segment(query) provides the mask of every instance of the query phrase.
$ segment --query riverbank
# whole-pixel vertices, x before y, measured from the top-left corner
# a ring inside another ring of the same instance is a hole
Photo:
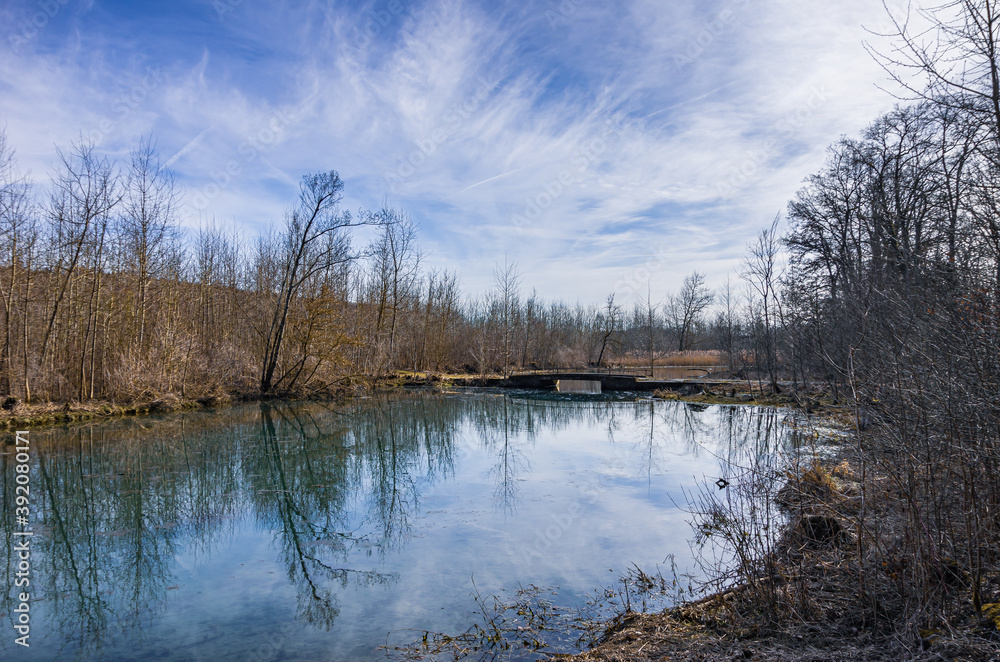
[[[29,429],[47,425],[113,418],[145,415],[226,405],[234,400],[228,395],[221,395],[194,399],[183,398],[170,393],[155,397],[139,399],[124,403],[109,401],[95,401],[54,403],[50,402],[38,403],[9,402],[4,404],[0,414],[0,427],[8,430],[19,429]]]
[[[899,502],[891,479],[877,471],[861,471],[854,436],[847,435],[821,459],[805,460],[786,474],[787,481],[772,499],[787,519],[775,543],[751,563],[760,573],[750,579],[744,577],[731,588],[659,613],[622,613],[604,625],[603,633],[591,649],[576,655],[559,655],[551,659],[591,662],[727,660],[809,661],[816,662],[913,660],[919,662],[935,660],[1000,661],[1000,564],[994,563],[985,580],[978,610],[967,566],[961,561],[942,556],[939,576],[931,579],[944,585],[947,601],[938,611],[907,622],[905,601],[911,592],[904,579],[917,563],[890,547],[896,532],[903,530],[908,508]],[[862,557],[867,561],[876,553],[885,559],[878,572],[864,576]],[[844,428],[841,414],[824,422]],[[872,456],[864,459],[877,467]]]
[[[195,397],[187,397],[168,392],[155,394],[147,394],[124,402],[104,400],[32,403],[26,403],[10,398],[0,403],[0,429],[10,430],[35,428],[40,426],[167,413],[181,411],[224,407],[236,402],[252,402],[269,400],[256,393],[233,393],[221,392]],[[281,399],[320,399],[330,401],[345,400],[356,393],[343,388],[339,390],[321,394],[282,394]]]
[[[501,374],[472,375],[455,373],[433,373],[400,371],[392,375],[378,377],[366,376],[350,376],[324,389],[265,397],[256,392],[235,392],[218,391],[193,397],[172,392],[146,393],[125,401],[104,400],[28,403],[12,398],[0,399],[0,429],[25,429],[46,425],[145,415],[223,406],[235,402],[252,402],[272,399],[344,401],[359,395],[393,392],[416,388],[445,393],[459,388],[503,387],[507,382]],[[807,412],[842,418],[846,410],[822,392],[768,394],[746,382],[733,383],[729,388],[712,388],[693,382],[677,391],[661,390],[653,392],[653,398],[707,404],[757,405],[799,408]]]
[[[473,376],[456,374],[440,376],[423,373],[400,372],[386,376],[349,376],[324,388],[265,396],[256,391],[232,392],[221,390],[193,397],[173,392],[145,393],[128,400],[99,400],[26,403],[15,398],[0,399],[0,429],[10,430],[35,428],[40,426],[155,414],[221,407],[238,402],[261,402],[273,399],[309,401],[345,402],[354,397],[379,393],[390,393],[416,387],[442,392],[455,387],[475,387],[492,386],[503,379],[500,375]]]

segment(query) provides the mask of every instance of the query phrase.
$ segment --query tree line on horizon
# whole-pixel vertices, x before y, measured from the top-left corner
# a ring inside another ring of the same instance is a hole
[[[399,370],[493,374],[524,368],[649,365],[673,351],[724,349],[735,352],[742,321],[735,289],[727,282],[717,315],[711,316],[714,296],[697,270],[689,274],[677,292],[660,302],[644,301],[627,310],[610,295],[602,306],[545,301],[534,290],[526,294],[516,264],[495,265],[492,288],[482,297],[464,297],[457,273],[424,268],[415,223],[399,209],[346,211],[341,204],[344,184],[336,170],[304,176],[297,200],[281,221],[257,237],[211,223],[185,233],[177,216],[180,193],[149,139],[140,140],[123,162],[100,153],[92,143],[80,142],[57,152],[59,166],[44,187],[19,174],[5,132],[0,133],[0,395],[25,401],[130,400],[172,392],[187,398],[220,393],[273,395],[330,392],[347,378],[388,376]],[[368,226],[371,242],[357,246],[357,228]]]
[[[670,352],[703,350],[706,362],[723,362],[733,376],[756,377],[777,391],[779,380],[791,380],[796,387],[820,382],[838,398],[851,387],[850,358],[866,348],[857,341],[895,287],[962,290],[961,306],[985,308],[1000,281],[1000,224],[996,220],[988,126],[978,117],[927,98],[878,118],[859,138],[845,138],[830,147],[827,162],[789,202],[785,234],[778,218],[749,245],[739,271],[742,288],[730,278],[714,293],[696,269],[664,301],[639,300],[626,310],[610,293],[603,305],[572,305],[526,293],[516,264],[495,265],[491,290],[479,298],[463,297],[457,273],[424,269],[415,223],[403,211],[389,207],[353,214],[340,206],[344,183],[335,171],[304,176],[296,205],[267,232],[253,238],[211,223],[193,232],[182,232],[177,216],[179,192],[148,138],[140,141],[121,164],[84,141],[57,152],[59,166],[44,188],[17,173],[13,150],[0,132],[0,393],[24,400],[128,399],[167,392],[192,395],[220,392],[273,395],[325,391],[351,376],[383,376],[399,370],[505,374],[514,369],[663,365]],[[358,247],[352,234],[359,225],[373,228],[374,240]]]
[[[150,140],[142,139],[120,163],[83,141],[57,152],[59,165],[44,189],[17,173],[13,150],[0,132],[0,393],[25,400],[126,399],[169,391],[185,395],[221,391],[270,395],[322,391],[354,375],[381,376],[400,370],[505,374],[514,369],[621,365],[650,367],[670,351],[715,350],[734,376],[757,377],[777,391],[779,380],[822,384],[838,398],[849,389],[857,367],[878,365],[884,354],[872,334],[904,313],[923,324],[960,314],[992,315],[1000,279],[1000,252],[995,149],[1000,116],[937,94],[900,106],[874,122],[859,138],[844,138],[830,147],[825,167],[809,178],[787,207],[788,231],[781,234],[779,217],[749,245],[740,269],[742,289],[730,279],[715,293],[696,269],[663,301],[640,300],[627,310],[610,293],[603,305],[571,305],[526,293],[515,263],[495,266],[492,290],[478,298],[463,297],[457,274],[424,269],[415,225],[405,212],[387,207],[353,214],[340,206],[344,183],[335,171],[304,176],[296,205],[268,231],[254,238],[209,223],[193,233],[182,232],[177,217],[179,193]],[[355,246],[353,230],[370,225],[376,237],[366,246]]]

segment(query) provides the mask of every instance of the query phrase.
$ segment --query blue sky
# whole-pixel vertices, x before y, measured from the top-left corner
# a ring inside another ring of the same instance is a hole
[[[406,210],[418,224],[427,267],[457,269],[466,292],[474,294],[488,288],[494,263],[516,259],[526,285],[548,298],[597,303],[613,290],[626,302],[650,288],[657,299],[697,267],[715,285],[736,268],[745,244],[784,207],[804,178],[819,167],[830,142],[855,133],[894,103],[886,75],[863,49],[865,40],[882,49],[887,43],[864,29],[884,30],[887,12],[878,2],[633,0],[611,3],[583,0],[500,2],[441,0],[267,3],[256,0],[149,2],[53,0],[7,1],[0,8],[0,119],[24,169],[43,182],[52,170],[56,148],[87,136],[106,152],[122,156],[142,135],[152,135],[185,193],[180,222],[189,229],[214,220],[251,235],[279,222],[304,172],[337,169],[346,183],[347,208],[375,208],[384,201]],[[897,14],[906,8],[899,1],[888,8]]]

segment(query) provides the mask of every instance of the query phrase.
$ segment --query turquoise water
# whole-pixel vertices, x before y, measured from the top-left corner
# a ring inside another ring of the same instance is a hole
[[[461,633],[479,618],[472,582],[484,597],[528,585],[556,587],[555,603],[573,608],[635,564],[648,572],[674,558],[681,570],[693,569],[686,499],[697,486],[728,474],[726,460],[748,449],[768,454],[788,440],[781,413],[761,408],[698,406],[614,396],[550,396],[523,392],[374,398],[339,407],[316,404],[261,404],[41,430],[31,433],[32,585],[30,649],[14,645],[15,570],[13,446],[2,457],[4,547],[0,559],[6,577],[0,655],[3,660],[386,660],[377,646],[413,640],[423,631]]]

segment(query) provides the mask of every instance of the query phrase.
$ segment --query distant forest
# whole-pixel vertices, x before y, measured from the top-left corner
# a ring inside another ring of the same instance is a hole
[[[457,274],[424,269],[415,225],[404,211],[389,208],[351,213],[340,206],[344,183],[335,171],[304,176],[296,204],[270,232],[252,238],[211,224],[191,234],[180,229],[176,213],[180,194],[149,140],[140,141],[124,164],[100,154],[93,144],[80,143],[58,152],[60,169],[43,188],[17,174],[14,152],[0,133],[2,342],[0,349],[0,392],[25,400],[127,399],[167,392],[190,396],[216,393],[298,394],[328,390],[350,376],[384,376],[399,370],[504,373],[521,368],[606,366],[624,363],[647,365],[672,350],[720,349],[739,357],[748,319],[733,286],[725,289],[714,317],[710,307],[715,297],[697,270],[684,280],[676,295],[623,310],[611,294],[601,307],[545,301],[526,289],[514,263],[496,264],[493,289],[479,299],[463,297]],[[359,226],[371,226],[376,239],[360,247],[353,236]]]
[[[266,233],[252,238],[211,224],[193,233],[180,229],[176,213],[180,194],[149,140],[140,141],[124,164],[99,153],[94,144],[80,143],[58,152],[60,170],[43,188],[16,174],[14,152],[0,133],[0,251],[2,308],[0,359],[0,392],[24,400],[126,399],[168,392],[189,396],[215,393],[300,394],[328,390],[351,376],[385,376],[399,370],[495,373],[521,368],[605,365],[628,360],[645,363],[667,351],[729,346],[733,330],[741,323],[735,300],[728,292],[728,309],[715,320],[706,316],[714,297],[697,271],[687,278],[676,296],[624,311],[611,295],[602,307],[544,301],[526,289],[514,263],[495,266],[493,289],[478,300],[463,296],[457,274],[424,269],[415,225],[405,212],[390,208],[352,213],[341,207],[344,183],[335,171],[304,176],[293,208]],[[371,226],[375,238],[369,245],[355,245],[359,226]]]

